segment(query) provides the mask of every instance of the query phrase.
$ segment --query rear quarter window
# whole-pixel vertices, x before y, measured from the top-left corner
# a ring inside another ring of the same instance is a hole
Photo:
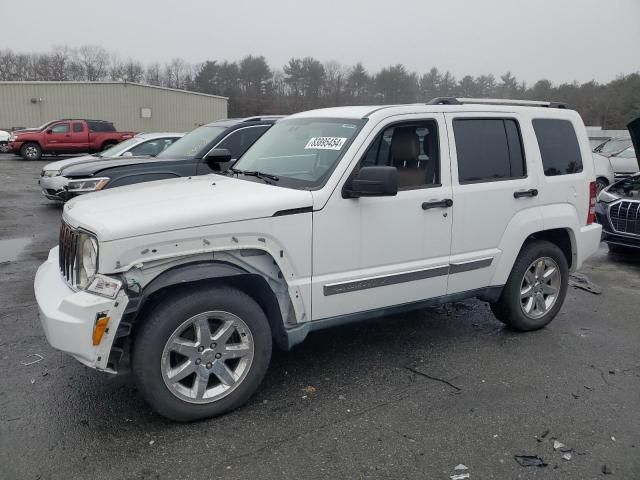
[[[568,120],[556,119],[534,119],[532,122],[541,154],[544,172],[545,176],[554,176],[581,173],[583,170],[583,164],[578,140],[572,123]]]
[[[115,127],[112,123],[108,122],[87,121],[90,130],[94,132],[114,132],[116,131]]]

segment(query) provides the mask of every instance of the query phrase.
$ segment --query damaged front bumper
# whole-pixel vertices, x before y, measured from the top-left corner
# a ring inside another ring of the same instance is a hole
[[[86,366],[111,373],[116,373],[109,360],[115,337],[125,309],[128,303],[128,298],[125,292],[121,290],[114,300],[83,291],[74,291],[65,281],[60,271],[58,263],[58,246],[50,251],[48,259],[37,271],[34,283],[34,288],[41,322],[47,339],[52,347],[71,355]],[[106,329],[98,344],[94,345],[94,330],[97,320],[105,316],[109,317]]]

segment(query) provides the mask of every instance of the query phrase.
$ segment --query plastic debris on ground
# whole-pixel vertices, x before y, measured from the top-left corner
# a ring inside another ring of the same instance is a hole
[[[548,465],[543,458],[536,455],[514,455],[515,461],[523,467],[545,467]]]
[[[464,464],[459,464],[453,469],[456,471],[464,471],[468,470],[468,466],[467,468]]]
[[[453,480],[463,480],[471,478],[469,473],[461,473],[463,474],[458,474],[450,476],[450,479]]]
[[[44,360],[44,356],[41,355],[37,353],[36,354],[32,354],[27,356],[28,357],[33,357],[36,359],[28,362],[23,361],[19,362],[24,366],[29,366],[38,363],[43,360]]]
[[[572,454],[570,453],[566,453],[562,455],[562,458],[567,461],[570,461],[572,458]]]
[[[601,472],[606,475],[609,475],[613,473],[611,469],[605,464],[604,464],[601,469]]]
[[[602,288],[591,281],[586,275],[577,272],[569,275],[569,285],[575,288],[578,288],[594,294],[602,294]]]

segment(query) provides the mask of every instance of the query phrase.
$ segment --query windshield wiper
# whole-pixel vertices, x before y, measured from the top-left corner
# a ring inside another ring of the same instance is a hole
[[[279,181],[279,177],[271,174],[265,173],[258,171],[251,171],[235,169],[232,168],[231,171],[235,174],[240,174],[246,176],[254,176],[266,182],[264,183],[271,183],[266,180]]]

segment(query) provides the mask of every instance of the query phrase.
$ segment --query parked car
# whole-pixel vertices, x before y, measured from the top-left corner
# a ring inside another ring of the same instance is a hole
[[[610,138],[593,149],[593,152],[606,156],[610,156],[619,153],[627,148],[633,144],[630,138]]]
[[[596,178],[597,192],[599,193],[601,190],[614,183],[616,179],[614,171],[609,157],[593,152],[594,168]]]
[[[0,153],[6,153],[10,151],[8,144],[8,141],[10,136],[9,132],[2,130],[0,130]]]
[[[265,132],[281,117],[268,116],[217,121],[198,128],[186,135],[179,141],[169,147],[154,158],[141,158],[137,157],[105,159],[98,161],[89,161],[73,164],[61,170],[58,181],[65,184],[65,190],[56,194],[59,199],[66,200],[75,196],[101,190],[150,181],[187,176],[201,175],[225,170],[233,159],[237,159]],[[216,156],[220,153],[215,149],[227,149],[231,158]]]
[[[614,171],[617,179],[620,179],[628,177],[638,172],[639,168],[637,161],[636,151],[632,145],[624,150],[614,155],[608,157]]]
[[[620,180],[599,193],[597,201],[596,210],[599,223],[603,226],[603,239],[608,245],[610,251],[617,252],[640,249],[640,173],[636,173]],[[636,171],[640,170],[640,147],[640,117],[627,124],[633,144],[623,152],[633,151]]]
[[[88,153],[101,151],[111,147],[120,142],[134,136],[136,132],[117,132],[113,123],[100,120],[73,119],[49,122],[40,130],[23,130],[13,132],[9,139],[9,148],[15,153],[19,154],[27,160],[39,160],[43,153]]]
[[[623,252],[633,250],[640,251],[640,174],[636,174],[627,178],[620,180],[604,190],[599,194],[596,209],[598,221],[603,227],[603,236],[602,240],[606,242],[610,251],[615,252]]]
[[[129,356],[134,379],[147,402],[159,413],[174,420],[187,421],[222,414],[244,403],[260,385],[270,362],[273,342],[287,349],[303,341],[310,331],[473,296],[489,302],[496,318],[522,332],[544,327],[559,313],[567,291],[569,272],[577,269],[598,248],[602,227],[594,222],[596,193],[594,168],[585,127],[577,112],[550,103],[499,101],[499,105],[449,98],[422,105],[337,107],[295,114],[276,123],[234,164],[230,174],[187,177],[135,185],[71,200],[64,209],[59,242],[35,276],[35,293],[48,343],[91,367],[114,373],[121,370],[121,359]],[[175,147],[190,145],[185,136]]]
[[[142,133],[115,145],[108,149],[101,152],[90,155],[71,158],[50,163],[43,167],[39,182],[43,195],[53,201],[64,201],[66,197],[66,189],[68,182],[68,178],[62,176],[61,172],[64,168],[81,163],[121,157],[154,157],[185,135],[184,133],[175,133],[164,132],[160,133]]]

